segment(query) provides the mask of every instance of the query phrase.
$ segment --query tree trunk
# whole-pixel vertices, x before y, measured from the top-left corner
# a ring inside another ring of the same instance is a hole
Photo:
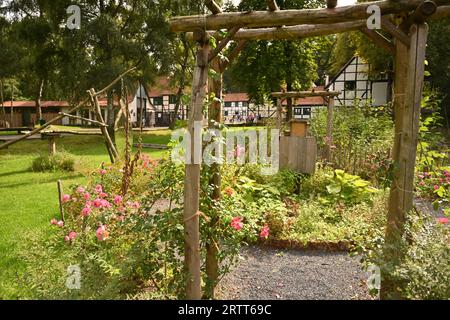
[[[292,121],[293,113],[293,99],[291,98],[287,98],[287,117],[286,121],[288,124],[291,119]],[[292,84],[289,80],[287,83],[287,91],[290,92],[292,91]]]
[[[2,110],[3,121],[3,125],[6,129],[7,125],[5,124],[7,123],[6,116],[6,110],[4,104],[4,92],[3,79],[0,79],[0,102]]]
[[[14,117],[13,119],[14,111],[13,104],[14,100],[15,88],[14,83],[12,83],[11,92],[11,100],[10,117],[10,127],[14,127]]]
[[[174,114],[169,127],[173,130],[175,127],[176,122],[178,115],[185,86],[186,78],[186,73],[188,65],[188,61],[190,52],[189,44],[188,44],[186,39],[184,35],[182,38],[183,48],[184,46],[184,52],[183,61],[181,65],[181,77],[177,94],[176,99],[176,103],[175,107]]]
[[[39,87],[37,93],[35,102],[36,118],[35,124],[39,124],[41,119],[42,119],[42,114],[41,101],[43,93],[44,83],[45,82],[44,79],[41,79],[40,83],[39,81]]]
[[[108,125],[107,130],[110,138],[112,142],[115,146],[116,148],[115,131],[115,118],[114,99],[112,90],[109,90],[107,94],[107,109],[106,124]]]

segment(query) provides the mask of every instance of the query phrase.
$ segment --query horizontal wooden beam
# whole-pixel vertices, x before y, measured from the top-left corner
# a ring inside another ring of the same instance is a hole
[[[431,20],[435,20],[445,18],[450,17],[450,6],[440,6],[439,8],[438,6],[436,13],[430,17]]]
[[[412,11],[422,4],[424,0],[399,0],[395,1],[387,0],[361,3],[349,6],[339,7],[333,9],[313,9],[291,10],[281,10],[270,12],[266,11],[238,12],[228,12],[210,15],[199,15],[175,17],[169,21],[171,30],[175,32],[185,32],[194,31],[199,29],[208,30],[228,29],[235,26],[241,26],[255,28],[265,27],[286,26],[305,24],[326,24],[353,21],[368,18],[367,8],[371,5],[376,5],[380,7],[382,15],[393,14]],[[450,0],[435,0],[436,5],[450,5]]]
[[[335,97],[340,95],[342,93],[339,91],[335,92],[331,91],[300,91],[298,92],[275,92],[271,93],[271,96],[275,98],[285,99],[292,98],[298,98],[317,97]]]
[[[270,28],[248,29],[240,29],[233,37],[234,40],[279,40],[286,39],[291,40],[303,38],[333,34],[351,31],[358,30],[365,26],[366,26],[366,20],[357,20],[359,21],[339,23],[327,25],[304,25]],[[188,39],[192,39],[194,34],[190,32],[187,35]],[[214,34],[210,31],[210,35]]]

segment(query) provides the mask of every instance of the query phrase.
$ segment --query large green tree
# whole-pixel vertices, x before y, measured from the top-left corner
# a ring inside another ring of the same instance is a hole
[[[249,42],[242,52],[239,58],[229,71],[232,76],[233,82],[247,91],[252,101],[259,104],[264,103],[269,96],[270,92],[277,91],[283,88],[289,91],[296,90],[309,89],[314,81],[318,79],[316,53],[321,42],[313,39],[269,41],[262,40]],[[289,9],[312,8],[324,6],[325,1],[305,0],[285,0],[276,2],[281,9]],[[242,0],[238,7],[238,11],[266,10],[267,2],[264,0]],[[292,101],[288,101],[288,110],[291,110],[290,105]]]

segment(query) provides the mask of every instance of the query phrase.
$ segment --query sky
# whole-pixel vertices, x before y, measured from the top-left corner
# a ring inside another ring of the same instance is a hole
[[[356,0],[338,0],[338,6],[343,6],[352,4],[356,3]],[[240,0],[232,0],[236,5],[239,4]]]

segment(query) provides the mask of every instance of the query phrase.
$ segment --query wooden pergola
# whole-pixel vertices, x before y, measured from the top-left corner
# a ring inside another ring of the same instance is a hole
[[[386,242],[393,243],[402,233],[406,216],[413,208],[413,194],[414,174],[424,73],[424,64],[428,30],[427,20],[448,17],[450,13],[450,0],[388,0],[359,3],[354,5],[336,8],[336,0],[327,0],[327,9],[280,10],[275,0],[267,0],[267,11],[237,12],[223,12],[213,0],[205,0],[206,5],[213,14],[175,17],[169,21],[173,32],[191,32],[190,37],[199,43],[193,80],[191,104],[188,127],[192,137],[194,133],[194,122],[203,120],[202,108],[207,91],[208,69],[210,67],[222,74],[229,62],[221,59],[218,55],[232,39],[237,41],[238,45],[229,60],[237,56],[247,41],[256,40],[298,39],[307,37],[320,36],[356,30],[363,32],[371,41],[395,56],[394,108],[395,112],[395,140],[393,156],[396,168],[390,193]],[[185,264],[189,276],[186,287],[186,295],[188,299],[202,299],[200,269],[199,216],[200,164],[186,164],[185,173],[184,211],[185,231]],[[217,122],[221,121],[221,108],[222,82],[220,77],[209,80],[209,91],[219,97],[209,106],[209,118]],[[369,30],[365,24],[369,16],[366,9],[373,4],[380,8],[382,16],[382,28],[392,36],[393,42],[374,30]],[[207,246],[207,257],[206,266],[208,279],[214,284],[217,279],[217,247],[212,239]],[[213,167],[214,198],[220,199],[220,174],[217,166]],[[382,298],[396,290],[383,280],[382,287]],[[209,38],[215,34],[220,41],[215,49],[210,49]],[[400,25],[395,25],[391,18],[395,14],[402,14],[403,20]],[[219,38],[217,30],[228,29],[227,36]],[[195,149],[192,141],[191,150]],[[213,296],[213,290],[208,295]]]

